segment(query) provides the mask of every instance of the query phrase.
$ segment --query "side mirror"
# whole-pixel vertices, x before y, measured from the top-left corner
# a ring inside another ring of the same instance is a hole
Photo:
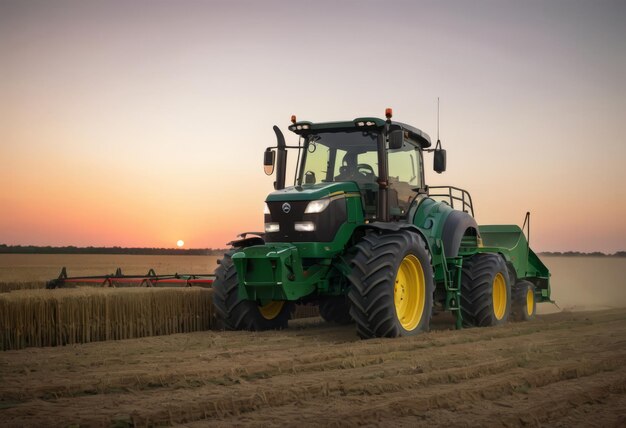
[[[433,169],[438,173],[443,173],[446,169],[446,150],[440,148],[440,144],[439,142],[434,151],[434,156]]]
[[[264,153],[264,161],[263,163],[264,167],[264,171],[266,175],[272,175],[274,171],[275,159],[275,152],[271,150],[268,147]]]
[[[404,141],[404,133],[402,129],[399,125],[391,125],[389,131],[389,150],[396,150],[402,148]]]

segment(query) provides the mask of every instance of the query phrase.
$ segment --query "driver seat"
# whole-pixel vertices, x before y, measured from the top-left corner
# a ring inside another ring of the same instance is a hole
[[[335,176],[335,181],[353,181],[359,183],[364,183],[375,182],[376,176],[372,171],[374,171],[370,165],[364,164],[358,164],[358,153],[353,152],[353,153],[347,152],[342,161],[342,165],[339,169],[339,175]],[[367,167],[368,171],[361,171],[360,168]]]
[[[339,169],[339,175],[335,176],[335,181],[356,181],[359,175],[357,165],[357,153],[346,153],[342,161],[342,165]]]

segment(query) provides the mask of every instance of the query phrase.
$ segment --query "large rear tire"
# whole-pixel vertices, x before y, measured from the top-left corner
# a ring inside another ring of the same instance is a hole
[[[356,253],[352,261],[352,270],[348,278],[351,284],[348,296],[351,303],[350,314],[356,323],[357,333],[361,338],[411,336],[428,330],[433,307],[434,278],[429,252],[423,239],[416,233],[407,231],[380,234],[374,232],[366,235],[355,247]]]
[[[534,319],[536,312],[536,307],[535,286],[529,281],[525,280],[521,280],[514,285],[512,295],[513,295],[512,308],[512,319],[519,321],[528,321]]]
[[[339,296],[335,297],[328,297],[320,301],[319,306],[319,311],[320,315],[325,321],[340,324],[348,324],[353,322],[350,312],[350,304],[348,300],[345,296]]]
[[[213,292],[213,301],[218,323],[218,328],[229,330],[248,330],[257,331],[287,328],[288,321],[294,308],[293,302],[279,301],[273,301],[261,306],[255,301],[246,300],[238,298],[238,285],[237,274],[231,256],[237,250],[232,250],[224,255],[220,262],[220,266],[215,271],[216,278],[212,286]]]
[[[503,258],[497,254],[479,253],[464,261],[462,270],[461,291],[461,308],[464,326],[493,326],[502,324],[507,322],[511,308],[511,288],[507,266]]]

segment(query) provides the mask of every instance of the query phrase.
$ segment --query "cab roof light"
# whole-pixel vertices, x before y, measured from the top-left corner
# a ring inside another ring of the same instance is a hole
[[[294,124],[290,125],[288,128],[289,130],[294,131],[298,130],[299,131],[303,130],[307,130],[311,129],[311,124],[309,123],[300,123],[294,122]]]

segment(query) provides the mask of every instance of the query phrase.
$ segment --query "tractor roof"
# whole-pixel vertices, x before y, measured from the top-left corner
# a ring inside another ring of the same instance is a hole
[[[366,131],[376,129],[381,131],[386,122],[384,119],[367,117],[357,118],[351,121],[331,122],[314,123],[306,121],[298,121],[289,126],[290,130],[299,135],[305,136],[319,132],[337,132]],[[392,121],[391,123],[402,127],[406,137],[413,141],[422,148],[427,148],[431,146],[431,141],[429,135],[417,128],[403,123]]]

